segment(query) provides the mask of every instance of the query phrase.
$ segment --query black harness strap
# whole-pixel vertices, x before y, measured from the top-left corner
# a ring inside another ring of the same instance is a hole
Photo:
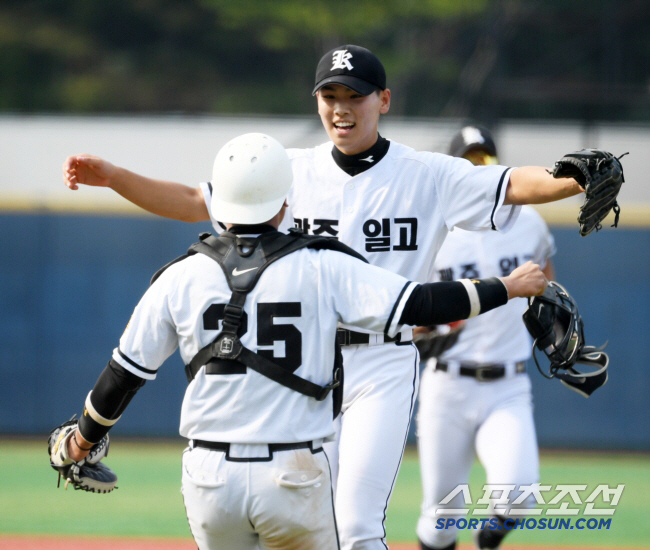
[[[342,370],[340,366],[334,369],[333,381],[325,386],[321,386],[300,377],[281,367],[272,361],[258,354],[243,346],[237,335],[243,313],[243,307],[247,293],[234,291],[228,304],[225,309],[222,330],[215,340],[202,348],[185,368],[188,381],[192,381],[203,365],[207,365],[211,359],[236,360],[266,377],[291,389],[320,401],[324,400],[332,389],[340,385],[342,377]]]
[[[272,361],[258,354],[243,346],[236,335],[225,327],[215,340],[200,350],[185,368],[188,381],[192,381],[203,365],[207,365],[210,360],[217,359],[237,360],[250,368],[272,380],[300,393],[321,401],[325,399],[330,391],[340,385],[342,380],[342,369],[340,365],[335,368],[332,382],[325,386],[321,386],[300,377],[281,367]],[[233,327],[235,333],[237,328]]]
[[[306,247],[319,250],[324,249],[334,250],[348,254],[366,263],[368,262],[362,255],[334,238],[308,235],[297,228],[291,228],[288,235],[276,231],[253,239],[242,238],[230,232],[224,232],[218,238],[206,232],[199,235],[200,241],[191,245],[186,253],[163,266],[152,277],[149,284],[153,284],[168,267],[197,253],[202,253],[210,257],[218,263],[224,271],[231,289],[253,288],[264,269],[274,261],[296,250]],[[249,269],[239,263],[250,264],[256,271],[245,277],[246,273],[237,276],[238,285],[233,286],[232,275],[232,269],[237,268],[241,273]],[[232,246],[236,247],[237,257],[233,256]],[[261,243],[263,238],[263,251],[258,248]]]
[[[332,249],[347,253],[365,261],[364,257],[332,238],[308,236],[299,231],[291,231],[289,236],[278,232],[264,233],[254,239],[248,239],[226,232],[217,237],[207,234],[201,235],[201,241],[191,246],[187,255],[202,253],[216,261],[224,271],[232,292],[230,300],[225,308],[221,331],[214,340],[199,351],[185,368],[188,382],[192,381],[204,364],[208,373],[213,360],[235,360],[276,382],[302,394],[322,402],[334,388],[334,417],[340,412],[342,396],[343,369],[341,353],[337,343],[332,381],[323,387],[296,375],[273,362],[243,346],[237,334],[243,317],[246,296],[254,287],[262,273],[271,263],[284,256],[301,248]]]

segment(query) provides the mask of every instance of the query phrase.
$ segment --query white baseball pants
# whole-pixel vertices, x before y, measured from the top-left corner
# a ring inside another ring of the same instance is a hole
[[[340,550],[333,506],[333,496],[328,458],[323,450],[313,453],[308,449],[275,452],[270,462],[238,462],[226,460],[226,453],[202,448],[187,449],[183,454],[182,469],[182,491],[190,528],[200,550],[257,550],[262,549],[303,550],[307,549]]]
[[[460,494],[443,507],[439,503],[460,484],[468,484],[471,466],[477,456],[485,469],[488,484],[513,484],[518,486],[536,483],[539,477],[539,457],[534,423],[530,378],[525,374],[511,373],[502,379],[480,382],[473,378],[434,370],[435,361],[430,361],[422,373],[417,420],[418,447],[423,491],[423,503],[417,529],[419,539],[432,548],[445,548],[457,538],[457,528],[442,529],[436,528],[437,519],[454,516],[439,516],[434,512],[439,508],[464,508],[464,501]],[[474,502],[484,494],[482,488],[470,487]],[[533,503],[527,500],[520,507],[530,507]],[[514,500],[518,493],[512,492],[509,497]]]
[[[375,346],[362,345],[343,347],[345,374],[343,409],[336,441],[324,444],[333,465],[334,455],[338,452],[338,476],[335,472],[335,505],[342,550],[383,550],[387,549],[384,523],[387,509],[402,458],[416,396],[419,376],[419,355],[415,346],[389,343]]]

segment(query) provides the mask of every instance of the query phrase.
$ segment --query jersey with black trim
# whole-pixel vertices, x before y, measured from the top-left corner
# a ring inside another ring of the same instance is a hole
[[[412,281],[425,282],[432,280],[434,259],[449,230],[458,227],[469,230],[494,229],[507,230],[517,217],[520,206],[503,205],[511,169],[497,165],[478,167],[466,160],[438,153],[420,152],[391,140],[388,151],[378,163],[355,176],[351,176],[338,166],[332,154],[333,142],[328,142],[311,149],[287,149],[292,164],[294,179],[288,198],[289,207],[282,228],[286,230],[292,224],[310,234],[335,237],[366,257],[370,263],[400,274]],[[201,188],[210,212],[211,186],[203,182]],[[217,220],[211,219],[216,228],[222,230]]]
[[[402,328],[398,323],[403,307],[416,284],[343,253],[329,250],[302,249],[281,258],[268,266],[246,299],[244,326],[240,335],[242,344],[256,353],[260,353],[299,376],[322,386],[331,382],[337,324],[343,322],[367,331],[386,332],[393,337]],[[320,402],[285,387],[250,369],[240,373],[206,374],[202,368],[186,390],[181,410],[180,433],[187,438],[238,443],[286,443],[329,438],[333,435],[331,396]],[[160,366],[178,348],[186,365],[199,350],[214,339],[220,330],[224,307],[230,300],[231,292],[222,269],[214,260],[202,254],[196,254],[169,266],[149,288],[137,306],[112,358],[127,370],[145,379],[154,379]]]
[[[435,262],[436,274],[434,280],[455,280],[463,278],[483,278],[496,276],[501,277],[508,275],[512,270],[530,260],[544,267],[556,251],[554,239],[543,219],[535,209],[524,205],[516,222],[507,234],[492,231],[476,233],[456,229],[449,234],[439,252]],[[532,340],[522,321],[522,316],[527,307],[527,298],[514,298],[504,305],[481,315],[467,320],[456,344],[441,355],[441,360],[486,363],[518,362],[526,360],[531,356]]]

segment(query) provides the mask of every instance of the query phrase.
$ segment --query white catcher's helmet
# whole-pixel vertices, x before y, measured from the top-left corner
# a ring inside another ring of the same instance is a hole
[[[268,221],[280,211],[292,183],[293,176],[290,161],[284,148],[278,141],[267,135],[259,133],[248,133],[235,138],[224,145],[217,154],[213,165],[211,211],[214,218],[222,223],[245,224],[254,224]]]

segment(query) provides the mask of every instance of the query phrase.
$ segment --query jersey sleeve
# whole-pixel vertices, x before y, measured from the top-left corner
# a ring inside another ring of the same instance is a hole
[[[401,330],[402,326],[399,321],[406,302],[417,284],[399,275],[373,265],[368,264],[346,254],[332,251],[321,251],[321,295],[330,301],[329,307],[333,307],[337,313],[341,323],[369,331],[380,332],[393,337]]]
[[[557,250],[554,238],[548,226],[540,214],[531,207],[527,207],[530,211],[531,222],[535,232],[531,237],[535,237],[537,243],[533,260],[544,268],[549,259],[556,254]]]
[[[113,360],[131,373],[147,380],[155,379],[157,371],[162,364],[176,349],[178,345],[178,340],[175,327],[170,310],[168,297],[176,287],[176,279],[173,274],[180,272],[180,266],[176,264],[165,271],[145,293],[136,307],[119,341],[119,345],[113,352]]]
[[[203,196],[210,218],[212,224],[217,234],[219,234],[226,230],[226,226],[222,223],[214,218],[212,214],[211,208],[212,186],[211,182],[201,182],[199,186],[202,192]]]
[[[504,205],[507,187],[509,183],[511,168],[499,165],[475,166],[467,160],[440,154],[434,154],[436,161],[431,164],[436,184],[436,190],[446,225],[450,230],[454,227],[470,230],[490,229],[507,231],[516,220],[521,206],[513,205]]]

